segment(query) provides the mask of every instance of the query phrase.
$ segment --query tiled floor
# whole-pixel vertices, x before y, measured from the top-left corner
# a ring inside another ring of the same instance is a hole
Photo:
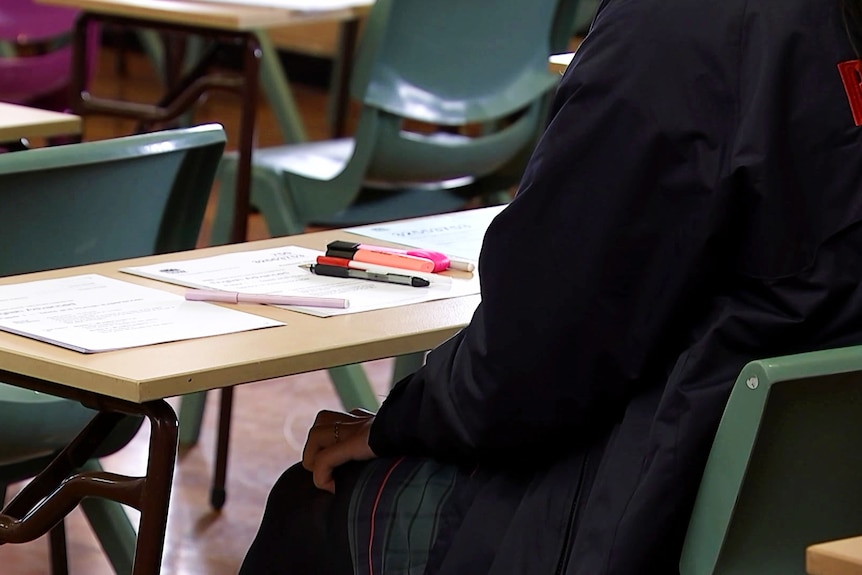
[[[211,392],[200,443],[180,456],[175,476],[162,570],[163,575],[234,575],[257,527],[269,488],[284,468],[298,460],[306,430],[319,409],[340,407],[325,372],[317,372],[242,386],[235,395],[230,464],[228,472],[228,501],[219,514],[209,508],[209,484],[212,467],[217,394]],[[156,76],[144,60],[131,56],[125,79],[116,77],[115,54],[105,50],[92,92],[145,98],[159,90]],[[108,575],[113,572],[82,514],[76,510],[67,521],[70,575]],[[49,573],[47,539],[43,538],[30,544],[0,546],[0,572],[4,575],[41,575]],[[295,89],[310,137],[321,138],[327,133],[324,119],[325,93],[322,89],[296,85]],[[225,124],[231,147],[237,135],[237,116],[234,95],[215,95],[203,103],[196,118],[196,122],[219,121]],[[148,433],[143,430],[128,447],[104,461],[107,469],[123,473],[140,473],[144,470]],[[86,120],[84,138],[88,140],[129,133],[133,127],[126,121],[90,118]],[[263,146],[278,143],[279,137],[267,105],[261,105],[259,117],[258,143]],[[366,364],[377,389],[384,394],[392,362],[384,360]],[[250,237],[257,238],[266,236],[265,228],[255,219],[250,228]]]

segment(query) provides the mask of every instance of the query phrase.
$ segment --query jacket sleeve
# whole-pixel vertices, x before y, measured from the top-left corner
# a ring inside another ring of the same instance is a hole
[[[479,264],[483,300],[466,329],[431,352],[424,367],[398,384],[383,404],[371,431],[370,446],[379,455],[418,455],[465,463],[534,458],[588,436],[591,430],[615,420],[633,393],[663,380],[689,324],[675,310],[697,314],[704,286],[720,254],[712,252],[726,212],[722,193],[724,144],[733,106],[726,96],[732,75],[718,63],[713,75],[696,80],[678,76],[678,70],[700,70],[697,51],[682,49],[651,26],[647,13],[616,18],[610,7],[599,14],[594,27],[560,84],[547,128],[532,157],[515,200],[491,223],[485,237]]]

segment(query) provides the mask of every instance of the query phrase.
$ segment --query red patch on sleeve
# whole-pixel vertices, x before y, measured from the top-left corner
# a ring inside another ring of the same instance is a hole
[[[862,60],[852,60],[839,63],[837,66],[846,92],[853,117],[856,126],[862,125]]]

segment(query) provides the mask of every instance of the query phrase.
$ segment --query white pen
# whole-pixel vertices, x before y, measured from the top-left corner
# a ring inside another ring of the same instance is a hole
[[[449,261],[449,269],[453,269],[458,270],[470,272],[474,271],[475,266],[472,262],[452,259],[450,256]]]
[[[350,302],[346,299],[319,297],[283,295],[273,294],[253,294],[214,290],[190,290],[185,293],[185,299],[191,301],[197,301],[231,303],[244,303],[278,305],[291,305],[311,307],[347,308]]]

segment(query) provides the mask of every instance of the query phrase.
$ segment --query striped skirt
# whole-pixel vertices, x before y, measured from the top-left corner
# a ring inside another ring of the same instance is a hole
[[[380,575],[385,574],[422,575],[432,560],[432,551],[441,529],[447,529],[459,523],[466,494],[471,493],[469,475],[455,467],[424,459],[400,458],[375,460],[364,467],[353,490],[348,513],[348,531],[351,555],[355,575]]]
[[[442,561],[447,545],[446,536],[456,532],[480,482],[474,481],[472,475],[453,466],[416,458],[382,458],[363,463],[350,463],[335,470],[336,492],[334,496],[313,486],[311,474],[298,465],[289,468],[272,488],[260,527],[239,571],[240,575],[419,575]]]

